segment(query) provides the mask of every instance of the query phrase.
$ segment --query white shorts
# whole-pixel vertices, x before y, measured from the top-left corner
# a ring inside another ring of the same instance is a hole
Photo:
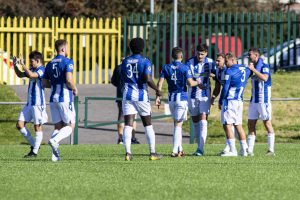
[[[179,102],[173,101],[169,101],[169,106],[171,113],[172,116],[174,120],[179,121],[186,121],[187,119],[187,115],[188,105],[187,101],[177,101]]]
[[[150,102],[139,101],[135,101],[123,100],[122,103],[122,107],[123,115],[130,115],[137,114],[137,113],[141,116],[147,116],[151,115],[151,107]]]
[[[222,107],[221,116],[221,120],[222,124],[228,124],[241,125],[242,123],[243,106],[243,102],[242,101],[234,100],[230,100],[228,101],[224,101]]]
[[[259,119],[266,121],[264,120],[271,120],[272,111],[272,107],[271,103],[251,103],[249,104],[248,115],[248,119],[256,120]]]
[[[47,115],[45,106],[24,106],[24,107],[20,113],[19,116],[18,120],[20,121],[29,122],[33,122],[34,125],[37,125],[46,123],[48,121],[48,117]]]
[[[50,103],[50,107],[52,118],[52,122],[55,124],[61,121],[68,124],[71,123],[71,124],[75,124],[75,116],[76,116],[74,104],[73,102],[52,102]]]
[[[211,102],[209,98],[205,99],[207,100],[191,99],[189,97],[188,104],[188,108],[191,116],[197,116],[201,114],[202,113],[207,115],[210,114],[210,110]]]

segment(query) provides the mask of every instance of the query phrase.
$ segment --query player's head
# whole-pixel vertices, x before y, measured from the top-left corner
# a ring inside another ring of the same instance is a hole
[[[225,56],[225,62],[226,66],[230,68],[232,65],[237,64],[237,60],[235,55],[231,52],[228,52]]]
[[[260,56],[260,50],[257,48],[250,48],[248,52],[248,55],[251,62],[256,63],[258,60]]]
[[[67,41],[63,39],[60,39],[56,41],[55,44],[55,49],[59,55],[62,55],[66,57],[68,56],[68,45]]]
[[[223,53],[219,53],[218,55],[217,53],[216,66],[221,69],[224,67],[225,63],[225,54]]]
[[[174,47],[172,50],[172,57],[174,60],[178,60],[182,61],[183,57],[183,49],[179,47]]]
[[[130,41],[129,46],[133,54],[139,54],[143,51],[144,47],[144,41],[143,39],[138,37],[139,38],[134,38]]]
[[[204,62],[204,60],[206,57],[208,52],[208,48],[206,44],[199,44],[199,46],[198,44],[196,48],[198,60],[201,62]]]
[[[30,66],[33,66],[31,67],[36,68],[42,65],[43,63],[43,57],[42,53],[41,53],[37,51],[32,51],[29,55],[30,62]]]

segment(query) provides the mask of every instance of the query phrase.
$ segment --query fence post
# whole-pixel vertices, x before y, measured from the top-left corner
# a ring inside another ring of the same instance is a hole
[[[85,97],[85,112],[84,123],[84,127],[87,128],[87,126],[88,120],[87,122],[88,118],[88,97]]]
[[[79,116],[78,107],[79,109],[78,103],[79,105],[79,100],[78,96],[75,96],[74,101],[76,116],[75,124],[74,133],[73,144],[76,145],[78,144],[78,130]]]
[[[194,139],[195,137],[194,132],[194,128],[192,119],[190,116],[190,144],[194,144]]]

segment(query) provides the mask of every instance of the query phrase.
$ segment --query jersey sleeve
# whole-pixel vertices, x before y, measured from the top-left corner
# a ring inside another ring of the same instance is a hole
[[[222,105],[223,100],[225,99],[227,95],[229,90],[230,84],[231,79],[230,70],[227,70],[225,76],[225,82],[221,92],[221,95],[219,101],[219,105]]]
[[[161,72],[160,73],[160,78],[165,78],[165,64],[162,68]]]
[[[152,72],[152,69],[150,60],[146,59],[145,58],[144,65],[144,74],[149,75],[150,74],[151,76]]]
[[[189,66],[193,64],[192,59],[191,57],[185,64],[189,69],[191,67]]]
[[[270,72],[269,65],[266,64],[262,66],[261,74],[262,73],[263,74],[267,74],[268,76]]]
[[[215,76],[216,74],[216,65],[214,61],[212,61],[211,66],[211,74],[212,72]]]
[[[185,73],[186,79],[193,78],[192,72],[191,71],[187,65],[186,68]]]
[[[73,72],[74,64],[73,60],[69,60],[66,64],[66,72]]]
[[[40,67],[36,72],[38,74],[38,78],[43,78],[45,74],[45,68],[44,67]]]

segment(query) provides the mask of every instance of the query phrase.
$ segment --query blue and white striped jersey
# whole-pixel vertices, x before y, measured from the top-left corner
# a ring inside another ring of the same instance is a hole
[[[266,81],[261,80],[256,77],[256,75],[252,76],[252,93],[250,102],[253,103],[270,103],[271,97],[271,84],[272,86],[271,79],[271,75],[269,65],[263,62],[263,61],[260,57],[255,67],[256,70],[263,74],[267,74],[268,76],[268,80]]]
[[[225,83],[222,89],[221,95],[219,103],[222,105],[222,100],[234,100],[243,101],[243,96],[244,92],[247,82],[248,79],[251,74],[251,70],[248,68],[242,65],[235,64],[226,70],[225,81]]]
[[[51,91],[50,102],[73,102],[73,94],[71,89],[67,87],[66,82],[66,73],[69,72],[73,73],[74,64],[73,60],[68,58],[61,55],[58,55],[48,63],[46,67],[45,79],[50,79],[51,85]]]
[[[45,106],[45,98],[44,89],[42,83],[42,78],[44,77],[45,71],[45,67],[43,66],[41,66],[35,69],[31,67],[29,70],[38,74],[38,78],[31,78],[29,81],[28,89],[27,104],[29,106]]]
[[[223,86],[225,82],[225,75],[227,68],[225,65],[222,69],[219,69],[217,66],[216,70],[215,79],[217,81]]]
[[[162,67],[162,70],[160,76],[161,78],[165,78],[167,80],[168,84],[169,97],[169,101],[177,101],[175,102],[182,101],[187,101],[188,98],[187,93],[187,80],[188,78],[192,78],[192,75],[190,70],[187,66],[182,63],[177,61],[173,61],[171,64],[167,64]]]
[[[140,101],[149,101],[148,86],[144,76],[147,75],[151,75],[152,72],[150,60],[146,58],[139,54],[134,54],[124,59],[121,67],[122,77],[124,81],[123,100]]]
[[[206,57],[204,62],[203,63],[199,63],[199,61],[197,57],[196,56],[189,59],[186,64],[190,69],[192,73],[194,80],[195,80],[200,77],[201,81],[201,83],[205,85],[208,89],[203,90],[198,87],[199,86],[190,87],[189,90],[189,96],[191,99],[195,99],[204,100],[208,98],[210,98],[211,89],[210,82],[210,73],[211,73],[215,74],[216,66],[215,67],[215,62],[210,58]]]

